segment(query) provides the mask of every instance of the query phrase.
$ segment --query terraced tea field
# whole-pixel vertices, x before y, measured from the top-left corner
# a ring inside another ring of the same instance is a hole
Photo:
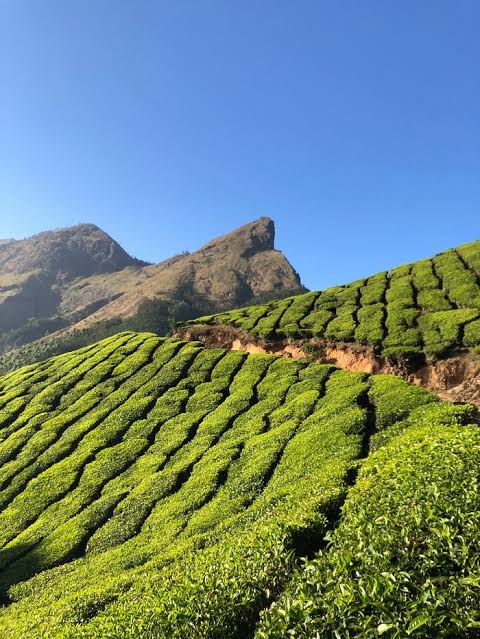
[[[372,346],[382,355],[397,358],[423,353],[429,356],[441,356],[459,349],[471,349],[480,345],[480,242],[477,241],[440,254],[434,257],[396,268],[349,284],[293,297],[269,304],[250,307],[194,320],[191,324],[226,324],[239,329],[242,333],[262,339],[273,340],[292,338],[318,338],[332,342],[352,342]]]
[[[16,639],[226,637],[373,637],[384,631],[388,637],[421,636],[427,624],[434,637],[464,637],[480,624],[478,574],[479,495],[475,489],[480,458],[480,438],[473,407],[450,405],[396,377],[344,372],[327,365],[214,349],[150,334],[122,333],[85,348],[19,370],[0,378],[0,637]],[[381,558],[386,576],[375,586],[372,567]],[[431,596],[442,602],[431,613]],[[368,540],[381,530],[374,544]],[[326,534],[333,540],[325,549]],[[314,563],[301,563],[305,555]]]

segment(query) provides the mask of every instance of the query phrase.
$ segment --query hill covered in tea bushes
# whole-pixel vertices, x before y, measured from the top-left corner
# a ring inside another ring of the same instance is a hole
[[[328,365],[230,351],[148,334],[126,332],[0,377],[0,638],[127,638],[366,637],[474,637],[480,624],[478,482],[480,439],[475,408],[440,402],[435,396],[396,377],[343,371]]]
[[[315,339],[330,343],[353,343],[371,347],[377,355],[395,360],[442,357],[458,351],[478,348],[480,344],[480,240],[439,254],[430,259],[425,259],[368,277],[343,286],[338,286],[319,292],[312,292],[271,303],[253,306],[193,320],[190,324],[227,325],[239,331],[241,335],[260,340],[278,340]]]

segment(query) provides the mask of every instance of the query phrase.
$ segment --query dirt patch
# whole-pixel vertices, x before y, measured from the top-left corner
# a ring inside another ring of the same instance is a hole
[[[380,364],[377,360],[372,352],[359,350],[346,347],[334,347],[326,346],[324,350],[325,356],[325,360],[333,363],[337,366],[348,371],[374,373],[379,371]]]
[[[480,359],[470,354],[465,354],[428,364],[409,374],[407,378],[411,382],[433,390],[443,399],[458,402],[471,402],[480,407]]]
[[[313,361],[332,364],[340,368],[354,372],[396,374],[417,385],[422,386],[436,393],[440,398],[455,402],[470,402],[480,407],[480,357],[469,352],[415,367],[393,363],[380,356],[371,347],[348,343],[330,343],[320,340],[253,340],[252,336],[230,326],[220,325],[193,325],[180,328],[175,335],[181,339],[202,341],[208,347],[219,347],[251,353],[272,354],[283,357],[297,359],[308,358]]]
[[[288,358],[297,359],[303,359],[307,357],[307,355],[300,346],[296,346],[292,344],[279,344],[263,345],[252,342],[243,342],[239,339],[234,339],[229,348],[232,350],[237,350],[249,353],[266,354],[273,354]]]

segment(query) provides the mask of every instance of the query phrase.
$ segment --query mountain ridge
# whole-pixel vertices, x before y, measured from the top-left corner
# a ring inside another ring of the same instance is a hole
[[[96,272],[107,272],[121,269],[127,266],[141,265],[146,263],[132,257],[109,235],[94,223],[82,223],[73,226],[52,230],[47,230],[21,240],[6,240],[0,243],[0,274],[11,273],[27,273],[39,269],[63,279],[92,274]]]
[[[95,224],[87,223],[37,234],[29,238],[17,240],[0,245],[0,333],[0,353],[31,343],[48,334],[61,335],[68,331],[82,331],[95,325],[121,321],[137,316],[146,303],[163,299],[165,320],[157,330],[164,329],[167,317],[176,312],[167,308],[180,305],[183,316],[203,311],[225,310],[266,297],[281,297],[292,292],[305,290],[297,273],[282,253],[274,248],[275,228],[272,218],[262,217],[206,243],[195,252],[175,255],[156,264],[150,264],[130,256],[117,242]]]

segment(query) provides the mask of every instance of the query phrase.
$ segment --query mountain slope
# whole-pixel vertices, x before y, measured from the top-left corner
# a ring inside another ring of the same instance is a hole
[[[321,361],[330,361],[344,367],[358,370],[404,372],[411,373],[421,369],[415,381],[440,385],[447,378],[447,386],[467,382],[480,374],[480,367],[475,356],[470,356],[480,345],[480,240],[439,254],[430,259],[422,260],[345,285],[269,303],[197,319],[178,334],[230,346],[234,344],[252,350],[280,351],[301,354],[304,346]],[[430,363],[449,356],[462,356],[444,365],[422,368]],[[469,392],[468,399],[480,400],[480,386],[458,392]]]
[[[451,459],[462,461],[465,447],[472,443],[470,456],[456,474],[467,479],[478,463],[479,429],[461,425],[475,418],[472,407],[450,405],[398,378],[340,371],[328,365],[205,348],[198,342],[187,343],[146,334],[123,333],[90,346],[20,370],[0,378],[0,583],[4,605],[0,610],[0,638],[121,637],[253,637],[259,612],[279,596],[301,556],[313,554],[322,544],[325,533],[334,525],[359,461],[373,448],[393,446],[389,457],[395,460],[397,439],[428,423],[429,432],[414,431],[419,441],[442,444],[448,430],[462,443],[450,450]],[[465,596],[471,603],[461,620],[476,621],[479,601],[474,582],[476,555],[470,547],[462,555]],[[470,493],[452,494],[452,506],[462,513],[472,506]],[[442,563],[436,576],[444,581],[458,575],[456,563]],[[412,538],[438,548],[427,530],[412,529]],[[417,556],[417,571],[411,573],[415,587],[423,588],[422,559]],[[413,616],[389,601],[389,619]],[[435,469],[448,491],[451,465]],[[430,512],[430,527],[440,526],[441,512]],[[279,636],[273,622],[261,637]],[[460,539],[452,540],[452,554],[458,557]],[[446,605],[448,615],[458,603],[452,599]],[[401,493],[390,487],[390,495],[399,500]],[[401,463],[392,471],[401,477]],[[368,480],[361,489],[369,495]],[[395,530],[394,520],[384,524]]]
[[[17,365],[36,360],[35,351],[62,352],[60,341],[73,332],[89,330],[96,341],[93,326],[110,324],[108,335],[122,329],[121,321],[142,314],[149,300],[161,300],[156,309],[160,319],[159,325],[148,327],[164,332],[168,324],[168,316],[179,311],[182,317],[189,317],[209,311],[231,308],[253,300],[281,296],[303,290],[298,276],[281,252],[274,250],[274,223],[268,218],[261,218],[213,241],[194,253],[178,255],[155,265],[148,265],[127,255],[121,247],[95,225],[85,225],[40,234],[29,239],[0,245],[0,354],[34,341],[39,348],[28,349],[23,353],[15,353],[14,360]],[[37,345],[39,338],[52,333],[56,335]],[[99,328],[98,336],[102,336],[103,328]]]
[[[74,227],[41,233],[25,240],[10,241],[0,244],[0,330],[17,329],[31,318],[45,318],[57,313],[61,300],[61,286],[77,277],[86,277],[98,273],[107,273],[122,269],[128,266],[138,266],[140,262],[131,257],[109,236],[93,224],[82,224]]]
[[[132,315],[144,299],[181,290],[188,297],[189,293],[201,297],[206,303],[219,308],[229,308],[243,304],[255,298],[280,294],[302,288],[299,277],[281,252],[274,249],[275,230],[273,220],[264,217],[243,226],[228,234],[215,239],[193,253],[181,255],[156,265],[151,265],[139,270],[92,278],[87,282],[80,282],[64,297],[64,307],[69,311],[78,306],[75,297],[79,289],[92,300],[108,292],[121,292],[122,295],[80,323],[79,327],[116,316],[125,317]]]
[[[140,265],[139,261],[131,257],[109,236],[94,224],[81,224],[72,227],[40,233],[27,239],[18,241],[8,240],[1,245],[0,256],[0,272],[2,276],[6,274],[21,274],[40,271],[58,281],[72,279],[78,276],[87,276],[95,273],[112,272],[128,266]]]

